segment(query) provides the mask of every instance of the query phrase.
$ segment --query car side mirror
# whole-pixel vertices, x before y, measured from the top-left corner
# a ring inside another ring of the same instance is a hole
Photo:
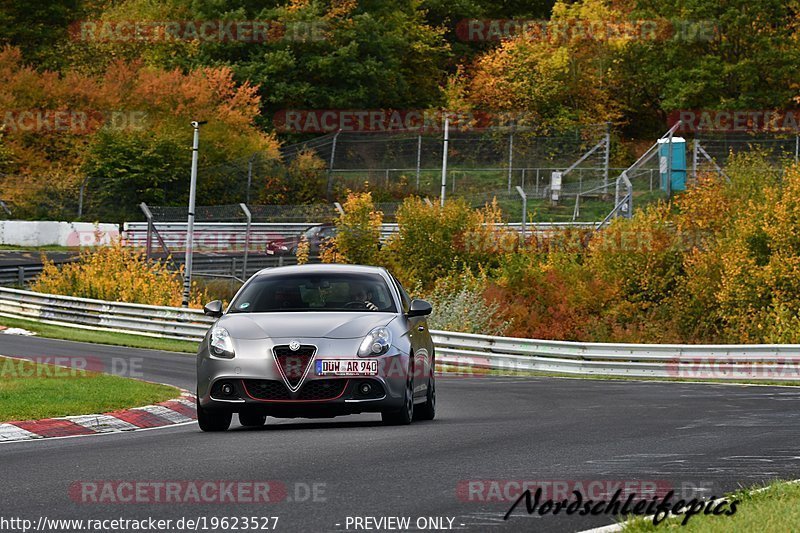
[[[203,311],[205,315],[217,318],[221,317],[223,315],[222,306],[222,302],[219,300],[215,300],[208,303],[203,307]]]
[[[408,317],[425,316],[431,314],[432,310],[431,304],[424,300],[418,299],[414,299],[411,303],[408,314]]]

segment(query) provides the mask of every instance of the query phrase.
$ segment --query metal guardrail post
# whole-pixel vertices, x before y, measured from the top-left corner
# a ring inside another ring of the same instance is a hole
[[[18,285],[22,287],[25,283],[25,271],[24,266],[18,266],[17,273]]]

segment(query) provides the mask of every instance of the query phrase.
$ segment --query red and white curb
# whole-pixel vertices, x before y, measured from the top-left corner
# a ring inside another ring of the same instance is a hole
[[[99,414],[71,416],[38,420],[14,421],[0,424],[0,443],[7,442],[48,438],[94,435],[163,427],[192,422],[197,418],[196,413],[195,396],[187,391],[183,391],[180,397],[157,404]]]

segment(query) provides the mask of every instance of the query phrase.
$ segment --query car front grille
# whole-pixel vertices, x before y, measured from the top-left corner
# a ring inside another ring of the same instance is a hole
[[[287,384],[292,390],[296,390],[302,381],[311,362],[316,351],[316,346],[310,345],[300,345],[299,350],[291,350],[288,345],[279,345],[273,347],[273,354]]]
[[[348,379],[324,379],[308,381],[302,388],[294,401],[322,401],[335,399],[342,395],[347,385]],[[265,401],[287,401],[292,400],[289,390],[283,382],[275,380],[261,380],[250,379],[242,381],[246,391],[254,399]]]
[[[288,400],[290,399],[289,391],[283,382],[275,380],[243,380],[243,385],[250,396],[259,400],[275,401]]]
[[[299,393],[298,400],[313,401],[334,399],[338,397],[343,393],[347,383],[347,379],[324,379],[320,380],[315,380],[307,382],[302,388]]]

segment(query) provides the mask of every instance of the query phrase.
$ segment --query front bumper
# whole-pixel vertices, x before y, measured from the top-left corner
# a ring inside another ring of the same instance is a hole
[[[378,373],[374,376],[320,376],[316,374],[316,359],[359,359],[354,355],[361,339],[279,339],[251,341],[237,341],[235,358],[223,359],[210,356],[207,342],[202,342],[197,361],[198,401],[203,409],[234,412],[257,412],[277,417],[327,417],[364,412],[394,411],[402,408],[409,368],[409,356],[393,346],[389,353],[378,357]],[[317,349],[299,386],[289,387],[273,355],[273,346],[287,345],[292,340],[299,340],[302,345],[315,345]]]

